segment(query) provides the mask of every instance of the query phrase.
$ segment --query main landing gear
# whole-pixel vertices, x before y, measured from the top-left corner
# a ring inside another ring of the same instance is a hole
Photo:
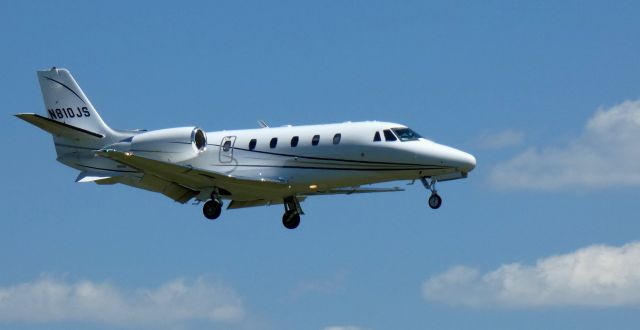
[[[218,218],[221,214],[223,203],[216,188],[211,194],[211,199],[204,204],[203,209],[203,213],[206,218],[210,220],[214,220]]]
[[[294,229],[298,227],[300,223],[300,216],[304,213],[300,205],[298,198],[294,196],[291,196],[284,198],[283,202],[285,211],[282,218],[283,225],[288,229]],[[221,214],[223,203],[218,189],[215,189],[211,194],[211,199],[204,203],[203,209],[203,213],[206,218],[210,220],[216,220]]]
[[[285,212],[283,215],[282,222],[286,229],[294,229],[298,227],[300,223],[300,215],[304,213],[301,208],[300,204],[298,200],[295,196],[291,196],[284,199],[284,204]]]
[[[433,209],[437,209],[441,206],[442,202],[442,198],[438,195],[435,186],[437,182],[437,178],[431,178],[423,177],[422,176],[421,181],[425,187],[427,189],[431,191],[431,195],[428,200],[428,202],[429,206]]]

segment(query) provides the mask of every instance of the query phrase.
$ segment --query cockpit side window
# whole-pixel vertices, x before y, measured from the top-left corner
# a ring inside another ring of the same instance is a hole
[[[389,141],[388,142],[392,141],[396,141],[397,139],[395,135],[390,130],[386,129],[388,130],[383,130],[384,138],[385,136],[385,141]]]
[[[379,142],[381,141],[381,137],[379,132],[377,131],[376,130],[373,140],[375,142]]]
[[[411,141],[420,139],[421,137],[419,134],[409,128],[393,128],[392,130],[398,137],[401,141]]]

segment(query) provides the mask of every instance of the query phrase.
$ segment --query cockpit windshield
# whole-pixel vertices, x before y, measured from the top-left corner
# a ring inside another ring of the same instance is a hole
[[[409,128],[393,128],[392,130],[398,137],[401,141],[411,141],[420,139],[421,137],[419,134]]]

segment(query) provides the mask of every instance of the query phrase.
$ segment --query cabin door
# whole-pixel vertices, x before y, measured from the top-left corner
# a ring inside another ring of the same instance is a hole
[[[219,159],[221,163],[228,163],[232,161],[233,159],[233,150],[236,138],[236,136],[227,136],[222,139],[222,140],[220,144]]]

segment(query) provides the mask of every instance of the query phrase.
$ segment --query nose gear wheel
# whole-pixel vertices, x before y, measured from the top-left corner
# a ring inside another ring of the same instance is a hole
[[[429,206],[433,209],[437,209],[441,206],[442,202],[442,199],[437,193],[436,187],[437,179],[433,177],[422,177],[421,180],[425,188],[431,191],[431,195],[428,200],[428,202]]]
[[[429,206],[433,209],[437,209],[441,206],[442,202],[442,198],[436,193],[434,193],[429,197],[428,202]]]

